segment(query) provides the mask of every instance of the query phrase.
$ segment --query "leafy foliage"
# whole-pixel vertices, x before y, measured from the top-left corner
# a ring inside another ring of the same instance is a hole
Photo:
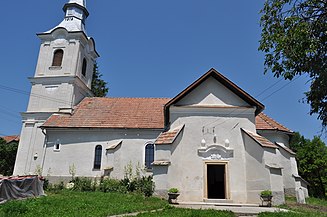
[[[176,188],[171,188],[167,191],[170,193],[178,193],[180,191]]]
[[[1,138],[0,139],[0,174],[7,176],[8,176],[12,175],[14,167],[16,156],[17,151],[18,147],[18,143],[16,142],[12,142],[7,144],[6,141]]]
[[[97,63],[95,63],[94,66],[93,71],[93,75],[92,80],[91,89],[95,97],[105,97],[107,94],[109,89],[107,87],[107,82],[105,82],[102,78],[101,80],[102,74],[99,72]]]
[[[270,190],[263,190],[265,191],[261,191],[260,194],[262,196],[272,196],[272,191]]]
[[[286,79],[292,79],[297,75],[308,74],[311,84],[309,91],[305,93],[306,97],[306,101],[311,107],[310,114],[318,113],[318,117],[322,122],[323,129],[326,129],[327,123],[327,34],[327,1],[319,0],[266,0],[264,7],[261,11],[262,14],[261,21],[262,30],[259,50],[265,52],[265,73],[270,69],[276,77],[282,76]]]
[[[322,198],[325,197],[326,190],[327,184],[327,148],[324,142],[318,137],[316,137],[312,140],[306,139],[298,133],[295,133],[290,143],[290,148],[297,153],[296,157],[298,164],[298,169],[301,176],[310,183],[309,189],[310,187],[309,193],[313,196]]]
[[[87,192],[94,191],[110,192],[125,193],[135,193],[142,194],[147,197],[153,196],[154,190],[154,184],[152,176],[144,176],[140,177],[136,177],[132,179],[126,178],[120,180],[104,178],[102,176],[100,180],[98,180],[85,177],[76,177],[69,183],[73,183],[73,187],[70,189],[73,191]],[[64,189],[64,185],[62,181],[60,184],[48,184],[46,190],[57,193]]]
[[[94,191],[94,189],[92,187],[92,180],[90,178],[82,177],[77,177],[72,180],[72,181],[74,184],[73,190],[80,191]]]
[[[127,193],[127,190],[125,186],[121,184],[121,181],[114,179],[101,179],[100,181],[99,190],[103,192],[112,192]]]

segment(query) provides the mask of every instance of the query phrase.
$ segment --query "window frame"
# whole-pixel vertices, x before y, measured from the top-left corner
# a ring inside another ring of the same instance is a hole
[[[155,149],[155,144],[152,142],[148,142],[144,147],[144,165],[147,171],[151,171],[153,170],[153,166],[151,165],[154,161]],[[148,150],[151,151],[151,149],[146,148],[150,146],[152,146],[152,152],[153,153],[148,153]],[[148,163],[149,165],[149,166],[147,165]],[[148,159],[149,157],[150,159]],[[150,160],[150,162],[148,161]],[[151,161],[152,159],[152,163]]]
[[[96,145],[94,151],[94,155],[93,170],[99,170],[101,169],[102,159],[102,149],[103,151],[102,145]]]
[[[62,67],[63,60],[64,54],[64,50],[60,48],[58,49],[56,49],[53,54],[53,57],[51,67],[57,68]],[[58,57],[58,55],[61,55],[61,56]],[[60,51],[60,54],[59,53]]]

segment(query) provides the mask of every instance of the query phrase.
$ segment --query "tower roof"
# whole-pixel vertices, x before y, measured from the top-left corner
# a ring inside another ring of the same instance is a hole
[[[50,33],[56,29],[60,28],[64,28],[65,29],[69,32],[84,32],[86,35],[85,22],[86,18],[90,15],[86,7],[86,0],[69,0],[63,7],[64,13],[65,11],[65,16],[63,20],[60,24],[53,28],[48,31],[44,32],[45,34]]]

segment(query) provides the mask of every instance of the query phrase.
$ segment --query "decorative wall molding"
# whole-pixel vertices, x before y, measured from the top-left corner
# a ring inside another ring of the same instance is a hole
[[[234,150],[230,148],[228,148],[222,145],[218,144],[211,144],[213,145],[209,145],[206,147],[202,147],[198,149],[198,155],[204,159],[202,160],[229,160],[229,159],[234,157]]]

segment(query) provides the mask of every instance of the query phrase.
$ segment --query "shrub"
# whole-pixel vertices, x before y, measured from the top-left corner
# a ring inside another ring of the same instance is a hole
[[[261,191],[260,196],[272,196],[272,191],[268,190],[263,190],[265,191]]]
[[[171,188],[167,191],[170,193],[178,193],[180,191],[176,188]]]
[[[143,177],[136,180],[137,186],[137,188],[140,193],[144,194],[144,196],[149,197],[153,195],[154,191],[154,187],[153,177],[151,176],[147,176],[149,177]]]
[[[127,190],[124,185],[123,186],[119,180],[111,179],[101,179],[100,181],[99,190],[103,192],[113,192],[126,193],[127,191]]]
[[[111,179],[105,179],[101,177],[100,181],[94,180],[84,177],[77,177],[73,179],[70,183],[74,183],[71,185],[69,185],[73,191],[96,191],[98,190],[104,192],[116,192],[121,193],[134,192],[142,194],[147,197],[152,196],[154,192],[154,184],[152,175],[147,177],[144,176],[139,178],[129,178],[125,177],[125,178],[121,180]],[[48,184],[47,190],[56,192],[64,189],[64,185],[62,181],[59,185],[54,185]]]
[[[53,184],[49,183],[48,182],[47,187],[44,187],[45,190],[50,191],[56,193],[57,193],[62,190],[64,189],[64,184],[62,180],[61,182],[57,184]]]
[[[135,180],[133,179],[131,179],[126,177],[120,181],[120,184],[129,192],[134,192],[136,189],[136,184],[137,184]]]
[[[82,191],[90,191],[94,190],[92,188],[92,180],[90,178],[82,177],[77,177],[72,180],[72,181],[74,184],[73,190]]]
[[[45,178],[44,177],[43,186],[44,191],[45,190],[49,190],[49,180]]]

